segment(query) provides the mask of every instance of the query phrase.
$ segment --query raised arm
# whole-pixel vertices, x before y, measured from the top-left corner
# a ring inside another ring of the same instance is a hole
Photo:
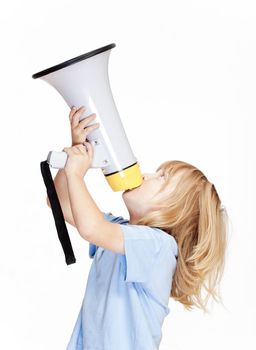
[[[79,144],[84,142],[88,134],[94,130],[100,125],[97,124],[87,126],[87,124],[91,122],[96,116],[95,113],[89,116],[80,121],[79,119],[86,109],[83,105],[81,108],[72,107],[70,111],[69,116],[71,130],[72,146]],[[72,213],[68,191],[66,175],[64,169],[59,169],[54,179],[55,188],[59,199],[63,214],[66,222],[76,227]],[[47,206],[51,207],[48,196],[47,197]]]

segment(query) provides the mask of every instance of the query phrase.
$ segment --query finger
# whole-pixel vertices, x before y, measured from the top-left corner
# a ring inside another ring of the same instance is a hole
[[[77,144],[73,146],[72,145],[72,149],[76,150],[80,150],[82,145],[84,144],[81,143],[79,143]]]
[[[84,128],[88,123],[96,118],[96,114],[95,113],[91,115],[87,117],[86,117],[82,120],[79,122],[79,128],[80,126]]]
[[[64,151],[69,155],[78,154],[79,152],[80,151],[76,148],[77,146],[78,145],[74,145],[76,146],[68,147],[63,148],[63,152]]]
[[[79,126],[79,119],[82,114],[83,114],[86,109],[83,105],[82,107],[81,107],[78,109],[77,109],[72,118],[72,122],[71,124],[72,128],[75,128],[78,124]]]
[[[89,158],[92,158],[93,154],[93,147],[91,143],[86,141],[84,143],[87,149],[87,151]]]
[[[66,147],[65,147],[61,150],[67,153],[68,155],[70,151],[70,148]]]
[[[82,114],[86,109],[86,107],[84,106],[79,106],[81,107],[77,108],[76,113],[78,113]]]
[[[79,150],[83,150],[84,148],[84,143],[78,143],[80,144],[76,144],[75,146],[72,146]]]
[[[87,147],[83,144],[80,144],[76,145],[76,152],[77,152],[81,154],[82,152],[82,154],[87,156]]]
[[[86,109],[87,108],[83,105],[81,105],[81,106],[77,108],[77,111],[82,109]]]
[[[70,110],[69,117],[70,121],[71,121],[73,116],[77,110],[77,107],[73,106],[72,106]]]
[[[96,129],[99,128],[100,124],[99,123],[95,123],[97,124],[94,124],[85,128],[84,129],[84,137],[86,138],[88,134],[89,134]]]

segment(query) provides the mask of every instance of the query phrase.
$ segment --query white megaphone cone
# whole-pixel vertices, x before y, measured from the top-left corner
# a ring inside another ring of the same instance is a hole
[[[93,168],[101,168],[106,179],[113,190],[116,191],[131,189],[140,186],[142,182],[142,177],[139,165],[133,153],[128,140],[113,98],[110,86],[108,74],[108,62],[111,49],[115,47],[115,44],[110,44],[74,58],[52,67],[32,75],[33,79],[40,78],[48,83],[56,89],[62,96],[70,108],[73,106],[86,106],[86,112],[79,118],[81,120],[93,113],[96,113],[96,119],[88,125],[92,125],[97,122],[100,122],[100,127],[90,133],[87,137],[93,148],[93,160],[91,166]],[[47,160],[48,164],[54,168],[64,168],[68,157],[67,152],[55,152],[51,151],[48,155]]]

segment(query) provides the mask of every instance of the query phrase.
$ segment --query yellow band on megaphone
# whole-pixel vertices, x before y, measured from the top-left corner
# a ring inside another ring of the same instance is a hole
[[[139,165],[138,163],[135,164],[121,171],[117,172],[113,174],[105,175],[105,177],[108,183],[114,192],[115,191],[120,191],[128,189],[131,189],[140,186],[142,183],[142,176]]]

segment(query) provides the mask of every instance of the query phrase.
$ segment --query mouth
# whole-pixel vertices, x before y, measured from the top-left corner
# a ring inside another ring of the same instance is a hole
[[[133,187],[135,188],[125,190],[124,192],[129,192],[134,190],[139,187]]]
[[[133,189],[134,188],[130,189],[127,189],[123,192],[126,192],[124,193],[132,191]]]

